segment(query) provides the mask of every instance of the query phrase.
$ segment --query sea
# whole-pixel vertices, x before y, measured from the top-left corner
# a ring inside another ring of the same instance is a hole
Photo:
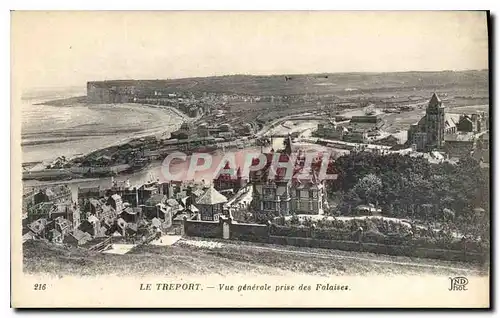
[[[49,94],[43,92],[39,94],[30,93],[29,97],[25,97],[19,102],[21,107],[21,144],[23,165],[27,167],[42,167],[46,164],[61,156],[69,158],[96,150],[125,142],[132,139],[150,135],[169,137],[171,132],[177,130],[183,122],[183,118],[169,109],[159,108],[136,104],[93,104],[77,103],[61,106],[42,104],[53,100],[85,95],[81,93],[64,94],[60,92]],[[99,185],[108,186],[109,180],[97,179],[80,179],[67,182],[76,185],[94,186]],[[137,175],[129,176],[124,178],[134,178],[138,183],[153,178],[148,168]],[[24,186],[34,186],[52,183],[32,180],[24,181]]]
[[[94,150],[125,142],[130,139],[148,135],[168,135],[179,127],[182,122],[182,118],[170,110],[135,104],[83,104],[79,103],[65,106],[56,106],[40,104],[48,100],[32,99],[26,99],[21,101],[22,111],[21,142],[23,163],[38,162],[49,162],[60,156],[70,157],[80,154],[88,153]]]

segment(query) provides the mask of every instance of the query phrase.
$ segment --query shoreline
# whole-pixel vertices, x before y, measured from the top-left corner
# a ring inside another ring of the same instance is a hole
[[[168,131],[164,129],[155,132],[148,132],[143,134],[139,133],[132,137],[125,138],[103,147],[97,148],[89,152],[77,155],[70,159],[74,159],[87,156],[95,152],[104,150],[108,148],[120,146],[125,144],[135,139],[148,137],[153,136],[159,134],[163,134]],[[125,104],[111,104],[115,106],[118,105],[138,105],[141,107],[146,107],[160,109],[165,110],[168,112],[172,113],[181,118],[180,122],[181,126],[183,122],[196,121],[200,117],[192,118],[188,117],[188,116],[177,109],[171,106],[161,106],[157,105],[147,104],[123,103]],[[106,105],[105,103],[100,105]]]
[[[119,146],[127,143],[134,139],[141,138],[145,138],[150,136],[161,135],[171,131],[168,127],[160,127],[151,131],[147,131],[142,133],[140,132],[124,138],[118,140],[92,149],[83,153],[78,153],[69,158],[73,159],[87,156],[95,152],[104,150],[108,148]],[[114,107],[129,107],[133,106],[138,107],[138,110],[143,107],[159,109],[163,111],[168,115],[173,115],[179,117],[179,120],[174,122],[176,125],[180,125],[185,122],[194,121],[200,118],[199,117],[191,118],[179,110],[171,106],[163,106],[147,104],[131,103],[124,103],[122,104],[94,104],[97,105],[111,105]],[[59,157],[57,153],[53,159],[40,162],[45,165],[52,162]],[[26,164],[30,162],[24,162],[21,164]],[[37,167],[36,166],[29,169],[30,170]],[[93,104],[84,104],[87,105],[95,105]]]
[[[156,135],[157,134],[167,132],[163,129],[160,131],[156,132],[138,133],[134,136],[121,139],[108,145],[96,148],[86,153],[81,154],[71,158],[74,159],[80,157],[84,157],[98,151],[104,150],[108,148],[119,146],[138,138],[143,138]],[[181,118],[181,124],[187,119],[183,116],[179,116],[179,113],[172,111],[172,107],[168,106],[164,107],[155,107],[155,105],[141,104],[136,104],[142,107],[162,108],[173,113]],[[112,104],[115,106],[117,104]],[[168,107],[170,109],[165,109]]]

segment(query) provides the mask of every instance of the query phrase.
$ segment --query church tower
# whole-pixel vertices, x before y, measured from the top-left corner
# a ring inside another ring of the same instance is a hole
[[[442,102],[436,94],[435,92],[431,98],[426,109],[426,120],[425,124],[427,135],[427,144],[429,148],[434,148],[432,147],[441,148],[444,143],[445,114],[444,106]]]

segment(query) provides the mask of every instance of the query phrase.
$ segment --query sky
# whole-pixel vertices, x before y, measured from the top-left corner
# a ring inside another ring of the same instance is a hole
[[[157,79],[236,74],[252,74],[256,75],[345,72],[370,72],[458,70],[488,68],[488,42],[486,12],[420,11],[392,12],[372,11],[344,12],[340,11],[282,12],[185,12],[146,11],[138,12],[103,11],[91,12],[25,12],[17,11],[11,14],[11,45],[12,81],[21,88],[83,86],[87,81],[114,79]]]

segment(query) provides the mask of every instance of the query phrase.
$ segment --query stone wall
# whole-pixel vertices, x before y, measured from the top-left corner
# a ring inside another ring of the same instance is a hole
[[[201,237],[212,238],[222,238],[222,222],[204,221],[184,220],[184,235],[189,236]]]
[[[482,253],[478,252],[471,252],[464,249],[449,250],[445,249],[421,247],[403,244],[399,245],[372,243],[347,240],[340,240],[320,238],[321,237],[330,237],[324,231],[319,229],[313,230],[306,228],[299,229],[280,226],[256,224],[236,223],[231,219],[221,218],[219,222],[200,221],[184,220],[184,235],[189,236],[224,239],[224,227],[229,230],[227,238],[234,240],[257,242],[281,245],[290,245],[300,247],[320,248],[391,255],[438,259],[452,261],[474,261],[481,262],[486,260],[487,256],[487,252]]]
[[[236,240],[248,241],[261,242],[267,242],[269,237],[269,226],[267,225],[254,224],[234,223],[230,223],[230,238]]]

